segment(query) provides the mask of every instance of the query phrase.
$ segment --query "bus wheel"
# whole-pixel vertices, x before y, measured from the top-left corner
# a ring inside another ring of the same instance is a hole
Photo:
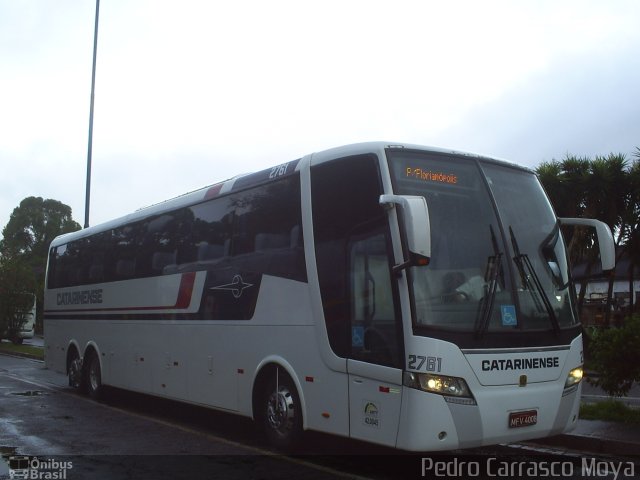
[[[82,361],[77,353],[78,352],[74,352],[73,357],[70,362],[68,366],[68,380],[69,386],[75,389],[80,389],[82,385]]]
[[[276,448],[289,451],[294,449],[302,436],[302,417],[299,397],[290,377],[277,370],[273,376],[269,379],[262,402],[264,415],[264,427],[269,443]]]
[[[86,374],[86,386],[89,396],[95,400],[99,400],[101,397],[103,388],[101,378],[101,372],[99,358],[95,352],[91,352],[87,361]]]

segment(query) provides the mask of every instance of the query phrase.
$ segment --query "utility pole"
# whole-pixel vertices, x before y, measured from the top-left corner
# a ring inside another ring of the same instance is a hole
[[[92,155],[93,124],[94,108],[95,79],[96,73],[97,44],[98,34],[99,4],[101,0],[96,0],[94,35],[93,55],[92,76],[90,106],[89,128],[87,162],[86,188],[85,207],[85,217],[84,228],[89,228],[90,197],[91,177]]]

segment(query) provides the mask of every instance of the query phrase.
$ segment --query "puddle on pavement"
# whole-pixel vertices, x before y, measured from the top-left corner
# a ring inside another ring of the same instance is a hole
[[[41,396],[46,394],[42,391],[34,390],[35,391],[17,392],[11,392],[11,395],[24,396]]]

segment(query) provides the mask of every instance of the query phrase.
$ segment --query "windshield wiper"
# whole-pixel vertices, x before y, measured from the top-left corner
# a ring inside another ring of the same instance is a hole
[[[533,294],[532,283],[539,298],[542,302],[549,316],[553,329],[556,334],[560,332],[560,326],[555,312],[546,294],[538,276],[527,254],[521,253],[515,235],[511,226],[509,226],[509,230],[512,244],[515,255],[514,259],[521,277],[523,286],[529,290],[532,294],[534,301],[538,300]]]
[[[475,330],[476,336],[481,337],[485,333],[488,328],[495,297],[501,266],[501,261],[503,253],[499,251],[495,234],[491,224],[490,229],[492,239],[492,243],[494,251],[494,256],[488,257],[487,266],[485,274],[485,280],[489,286],[488,290],[482,300],[482,306],[479,310],[479,315]]]

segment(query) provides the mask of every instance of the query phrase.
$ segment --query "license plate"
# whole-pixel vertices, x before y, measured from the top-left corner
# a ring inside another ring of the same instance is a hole
[[[537,410],[528,410],[530,411],[513,412],[509,414],[509,428],[517,428],[529,426],[537,424]]]

